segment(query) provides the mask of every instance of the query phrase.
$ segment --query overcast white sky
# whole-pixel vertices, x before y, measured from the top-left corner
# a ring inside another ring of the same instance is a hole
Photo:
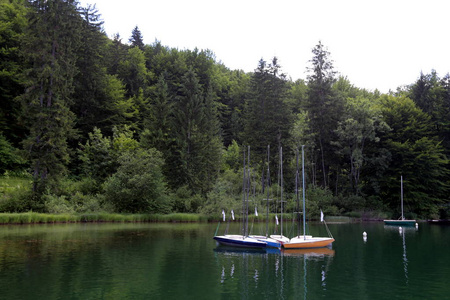
[[[257,0],[81,0],[82,6],[95,3],[104,21],[105,32],[111,37],[117,32],[127,43],[133,27],[138,26],[146,44],[151,44],[157,39],[165,46],[182,49],[210,49],[215,53],[216,59],[231,69],[241,69],[247,72],[253,71],[261,58],[269,61],[273,56],[277,56],[283,71],[294,80],[301,78],[305,79],[308,62],[313,56],[311,50],[321,40],[331,54],[335,70],[349,79],[357,87],[384,92],[395,90],[399,86],[415,82],[421,71],[427,75],[434,68],[441,78],[450,71],[450,0],[429,0],[425,1],[405,0],[281,0],[274,1]]]

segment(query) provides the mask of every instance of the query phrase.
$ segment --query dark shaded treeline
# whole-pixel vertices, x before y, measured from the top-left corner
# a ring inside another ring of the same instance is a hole
[[[103,30],[100,14],[94,7],[80,8],[77,1],[65,0],[42,1],[0,0],[1,59],[0,172],[30,170],[32,178],[31,190],[21,194],[3,195],[0,204],[1,211],[47,211],[51,212],[108,210],[122,212],[193,212],[218,213],[223,209],[239,208],[242,179],[242,151],[250,144],[256,194],[269,185],[275,195],[281,147],[283,150],[284,181],[288,195],[294,191],[295,149],[306,145],[309,208],[314,211],[320,208],[331,214],[384,212],[396,216],[399,208],[400,176],[404,177],[407,212],[415,217],[432,218],[446,217],[449,207],[448,189],[449,179],[448,155],[450,150],[450,75],[440,78],[435,72],[420,75],[416,82],[386,94],[354,87],[347,78],[338,76],[326,47],[320,41],[313,49],[306,80],[292,81],[283,73],[278,58],[256,62],[254,73],[232,70],[217,61],[211,50],[182,50],[165,46],[156,40],[152,45],[144,44],[142,34],[136,26],[126,44],[119,36],[109,39]],[[270,162],[266,161],[268,144],[271,152]],[[271,172],[265,175],[269,163]]]

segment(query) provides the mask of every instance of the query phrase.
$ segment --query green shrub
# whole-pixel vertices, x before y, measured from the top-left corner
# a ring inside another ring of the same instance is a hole
[[[20,188],[15,188],[11,190],[6,193],[0,193],[0,212],[22,212],[31,210],[36,206],[33,200],[31,190],[29,187],[18,187]]]
[[[96,212],[101,211],[102,209],[101,200],[97,197],[89,194],[87,195],[83,194],[80,192],[76,192],[71,198],[70,202],[71,202],[74,208],[75,212],[79,213]]]
[[[232,209],[237,212],[242,210],[242,175],[232,170],[228,169],[222,174],[221,174],[212,190],[207,194],[207,198],[199,210],[200,213],[211,216],[217,220],[221,220],[221,213],[224,209],[227,215],[228,215]]]
[[[74,207],[73,206],[66,198],[66,196],[57,196],[49,194],[46,194],[43,196],[44,200],[45,210],[50,213],[53,214],[70,213],[74,213],[75,211]]]
[[[116,211],[128,213],[138,213],[142,212],[149,213],[165,213],[170,211],[170,205],[165,180],[161,168],[163,161],[159,152],[154,149],[145,150],[141,149],[135,149],[137,150],[124,152],[119,159],[120,165],[116,173],[107,180],[104,185],[104,199],[114,205]]]

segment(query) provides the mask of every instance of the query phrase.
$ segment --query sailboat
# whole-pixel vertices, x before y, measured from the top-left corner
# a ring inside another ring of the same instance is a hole
[[[267,248],[268,247],[275,248],[281,248],[282,244],[282,242],[276,239],[269,237],[269,212],[270,190],[269,188],[270,184],[270,169],[269,165],[270,159],[270,145],[268,145],[267,156],[267,164],[268,162],[267,169],[266,183],[267,189],[267,197],[266,202],[267,200],[266,209],[266,235],[251,235],[250,237],[266,243]],[[255,207],[255,211],[256,213],[256,209]]]
[[[395,220],[384,220],[385,225],[404,226],[415,226],[416,222],[416,220],[408,220],[404,218],[403,207],[403,178],[401,175],[401,216],[399,219]]]
[[[298,222],[298,229],[297,236],[291,238],[289,242],[283,244],[283,247],[287,249],[295,249],[314,248],[318,248],[330,246],[335,240],[326,226],[327,230],[330,237],[314,237],[310,235],[306,235],[306,228],[305,205],[305,186],[304,163],[304,145],[302,145],[302,170],[303,202],[303,235],[300,235],[299,231],[300,225],[300,217],[297,218]],[[297,212],[299,212],[299,206],[298,183],[299,179],[298,164],[298,149],[297,152],[297,162],[296,183],[297,205]],[[323,218],[323,214],[321,211],[321,221],[327,226]]]
[[[289,238],[283,235],[283,206],[284,208],[283,201],[283,164],[282,147],[280,147],[280,196],[281,212],[280,219],[281,223],[280,230],[280,234],[278,235],[270,235],[270,238],[276,240],[283,245],[284,244],[288,242],[289,242]],[[278,218],[277,220],[277,224],[278,222]]]
[[[243,216],[242,235],[227,235],[227,234],[220,236],[215,235],[213,238],[215,240],[221,245],[237,247],[258,248],[265,248],[267,245],[267,243],[248,236],[248,202],[249,190],[248,177],[247,170],[249,170],[246,165],[246,160],[245,151],[244,149],[244,153],[243,192],[243,208],[242,206]],[[248,147],[248,166],[250,159],[250,147]]]

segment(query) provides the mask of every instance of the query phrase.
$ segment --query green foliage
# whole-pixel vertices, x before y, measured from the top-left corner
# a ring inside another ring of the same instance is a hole
[[[322,187],[316,186],[310,186],[306,191],[306,211],[308,218],[320,218],[320,211],[322,210],[325,215],[334,216],[339,214],[339,210],[338,210],[337,206],[333,205],[333,196],[330,190]]]
[[[9,1],[0,1],[0,98],[0,133],[16,147],[24,136],[25,130],[19,119],[21,111],[20,103],[13,100],[23,92],[23,82],[21,78],[21,73],[25,65],[20,56],[20,42],[28,25],[28,19],[26,18],[27,10],[22,0],[13,0]]]
[[[183,186],[178,188],[175,193],[172,197],[172,211],[179,213],[196,213],[203,202],[203,198],[198,194],[192,194],[191,190],[187,186]]]
[[[21,182],[21,183],[14,185],[12,184],[5,186],[3,182],[2,193],[0,193],[0,212],[21,212],[26,211],[37,208],[42,209],[41,205],[39,208],[33,200],[30,186],[31,186],[30,180],[27,180],[28,185],[24,185],[26,184]]]
[[[312,49],[313,57],[310,61],[312,67],[309,67],[307,100],[305,104],[305,109],[307,110],[311,125],[315,132],[315,141],[314,146],[318,147],[311,152],[314,154],[313,160],[317,168],[317,173],[315,177],[319,180],[320,184],[325,187],[330,187],[332,180],[331,176],[337,176],[339,160],[336,156],[336,149],[331,142],[336,140],[335,130],[342,116],[343,108],[343,98],[333,89],[333,85],[336,81],[334,67],[329,53],[321,42]]]
[[[380,102],[383,116],[387,123],[393,130],[383,136],[383,146],[391,153],[392,157],[389,167],[385,172],[381,182],[383,199],[395,211],[399,212],[400,174],[404,179],[405,202],[406,211],[425,217],[436,214],[437,206],[441,200],[446,198],[448,187],[446,180],[448,174],[448,160],[443,151],[442,145],[434,136],[429,116],[415,106],[411,99],[404,97],[382,96]]]
[[[9,0],[0,2],[0,131],[0,173],[20,174],[24,168],[17,149],[22,143],[33,175],[32,194],[28,187],[1,186],[0,211],[43,211],[85,213],[104,211],[139,212],[201,212],[215,215],[225,208],[240,209],[242,197],[241,145],[251,146],[251,163],[257,178],[266,165],[266,148],[271,146],[270,167],[279,165],[278,147],[284,147],[285,194],[293,194],[294,149],[303,144],[307,147],[306,163],[307,181],[311,186],[309,208],[315,217],[320,206],[328,215],[340,212],[374,217],[398,211],[398,184],[400,173],[405,177],[405,195],[408,213],[422,217],[445,216],[448,205],[450,138],[450,74],[440,78],[435,71],[420,75],[416,82],[388,96],[355,87],[346,77],[337,77],[329,53],[321,42],[313,48],[307,79],[293,82],[283,73],[276,57],[268,63],[261,59],[253,73],[229,69],[216,59],[211,50],[181,50],[164,46],[158,41],[146,46],[138,27],[133,29],[129,47],[117,34],[111,41],[103,31],[101,17],[95,6],[82,7],[74,0],[29,1]],[[153,219],[148,215],[105,215],[96,217],[123,222]],[[271,178],[275,178],[276,167],[271,168]],[[259,195],[253,200],[262,202]]]
[[[228,147],[223,153],[223,170],[228,170],[230,169],[236,171],[240,168],[242,167],[242,160],[240,151],[240,147],[234,139],[231,144]]]
[[[287,101],[288,93],[288,87],[285,74],[281,73],[281,68],[275,56],[268,65],[265,60],[260,60],[258,66],[251,79],[249,95],[246,101],[243,116],[243,120],[244,130],[242,134],[242,140],[244,144],[251,146],[253,160],[251,161],[261,165],[265,161],[267,145],[270,145],[272,149],[278,149],[283,145],[283,141],[288,141],[293,118],[291,113],[288,109]]]
[[[134,213],[138,212],[155,213],[163,213],[168,212],[170,208],[168,200],[166,186],[161,169],[163,162],[160,153],[153,149],[145,150],[139,149],[123,152],[119,159],[119,168],[105,183],[104,187],[105,193],[105,201],[112,203],[118,212],[123,212]]]
[[[139,26],[135,26],[134,30],[133,28],[132,34],[129,40],[130,44],[131,42],[131,47],[136,47],[143,51],[144,51],[144,46],[143,37],[138,27]]]
[[[332,143],[338,146],[337,153],[343,156],[348,163],[347,167],[342,168],[350,171],[348,173],[351,191],[356,195],[360,194],[360,186],[361,170],[367,164],[366,145],[369,143],[378,143],[380,139],[379,134],[389,131],[390,127],[383,121],[380,109],[375,106],[371,100],[367,98],[358,97],[356,98],[348,98],[345,107],[345,115],[339,123],[338,121],[338,127],[335,131],[337,135],[337,141]]]
[[[33,10],[29,14],[29,21],[32,25],[27,28],[26,35],[21,46],[22,53],[29,67],[24,73],[26,80],[26,91],[21,97],[25,122],[29,130],[29,135],[23,142],[33,169],[33,190],[37,201],[47,188],[54,189],[57,185],[58,181],[67,171],[66,167],[69,162],[69,154],[68,139],[74,137],[73,125],[75,120],[75,114],[68,108],[72,102],[73,82],[76,71],[76,54],[81,36],[81,19],[78,14],[75,2],[58,0],[50,1],[39,1],[30,2]]]
[[[307,111],[300,111],[296,116],[295,120],[290,133],[292,142],[291,143],[291,147],[294,149],[300,148],[301,145],[307,145],[311,148],[313,148],[315,143],[314,139],[316,134],[312,131],[311,125],[311,121],[309,115]]]
[[[113,153],[112,148],[112,142],[110,138],[103,136],[100,129],[94,128],[93,132],[89,134],[89,139],[85,145],[80,145],[81,147],[78,151],[80,159],[83,164],[82,168],[84,173],[95,180],[101,180],[115,172],[116,166],[116,158]]]
[[[9,170],[13,170],[24,169],[26,161],[21,157],[21,154],[18,149],[14,148],[6,139],[1,133],[0,135],[0,175],[6,174],[4,173]]]
[[[235,171],[231,169],[226,169],[219,177],[213,189],[208,193],[206,202],[202,206],[200,212],[207,215],[220,215],[221,211],[224,210],[230,211],[233,208],[236,212],[241,210],[242,206],[242,167],[239,171]]]
[[[205,92],[200,84],[199,79],[193,69],[189,69],[183,76],[183,81],[180,87],[180,93],[174,106],[174,116],[172,126],[172,132],[174,133],[175,149],[166,160],[172,171],[172,187],[178,187],[186,185],[195,193],[202,194],[207,193],[212,187],[220,169],[220,157],[222,149],[217,112],[211,91],[208,87]]]
[[[74,213],[74,210],[70,203],[66,198],[65,196],[56,197],[55,195],[47,194],[43,196],[43,197],[45,205],[45,211],[46,211],[52,214],[70,214]]]

